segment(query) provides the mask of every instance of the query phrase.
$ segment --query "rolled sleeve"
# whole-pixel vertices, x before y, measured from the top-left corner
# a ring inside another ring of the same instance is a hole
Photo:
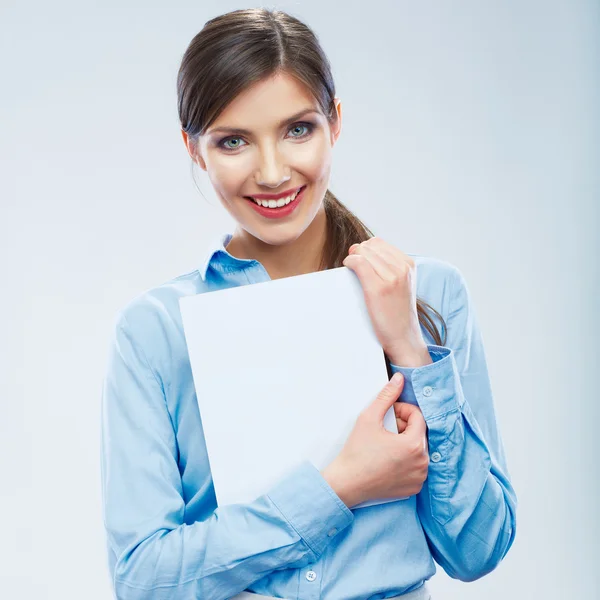
[[[461,396],[459,392],[460,379],[457,369],[453,350],[447,347],[432,344],[427,346],[432,363],[418,367],[405,367],[389,364],[393,373],[400,372],[404,377],[404,386],[398,401],[407,402],[419,406],[426,421],[431,420],[462,406]]]

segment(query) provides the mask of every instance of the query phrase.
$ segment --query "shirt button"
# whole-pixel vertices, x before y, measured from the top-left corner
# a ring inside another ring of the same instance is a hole
[[[432,388],[429,386],[425,386],[422,391],[423,391],[423,395],[427,397],[431,396],[432,392]]]
[[[440,453],[436,451],[431,454],[431,460],[434,462],[439,462],[441,459],[441,455]]]
[[[333,528],[328,532],[328,536],[331,537],[335,535],[338,531],[337,528]]]
[[[317,576],[315,572],[311,570],[306,573],[306,579],[311,582],[315,580]]]

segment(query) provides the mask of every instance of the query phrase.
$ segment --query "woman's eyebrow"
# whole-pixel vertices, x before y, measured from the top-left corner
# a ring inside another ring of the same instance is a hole
[[[241,128],[224,126],[220,126],[212,129],[206,132],[206,135],[211,134],[216,132],[229,133],[237,133],[250,136],[252,132],[246,129]],[[313,112],[317,113],[320,112],[313,108],[306,108],[290,117],[283,120],[278,123],[278,128],[282,127],[286,124],[299,119],[309,113]]]

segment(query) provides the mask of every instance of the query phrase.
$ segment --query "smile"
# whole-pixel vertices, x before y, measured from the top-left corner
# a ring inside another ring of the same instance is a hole
[[[283,218],[293,213],[302,200],[305,194],[306,184],[292,194],[284,198],[264,200],[251,197],[245,197],[255,211],[266,218]]]
[[[266,208],[270,208],[272,209],[276,208],[280,208],[294,201],[300,192],[304,188],[299,188],[296,192],[287,197],[276,200],[263,200],[250,197],[255,203]]]

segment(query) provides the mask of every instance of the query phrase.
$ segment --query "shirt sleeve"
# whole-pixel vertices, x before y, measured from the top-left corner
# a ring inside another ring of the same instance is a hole
[[[185,505],[178,462],[177,442],[165,399],[161,377],[149,363],[142,349],[133,338],[125,316],[121,315],[117,322],[109,350],[108,366],[102,389],[101,465],[103,513],[107,539],[109,566],[117,599],[131,600],[208,598],[218,600],[232,597],[274,570],[302,567],[317,560],[333,538],[353,521],[353,515],[313,465],[307,461],[298,465],[267,493],[250,503],[219,506],[207,520],[184,523]]]
[[[515,538],[517,498],[511,482],[499,429],[495,416],[494,403],[481,334],[465,280],[457,268],[453,267],[450,282],[449,312],[446,321],[448,336],[447,346],[428,345],[433,363],[415,368],[390,365],[392,372],[403,372],[405,384],[399,400],[419,405],[426,422],[430,457],[428,476],[417,496],[417,510],[434,558],[451,577],[465,581],[473,581],[492,571],[506,555]]]

